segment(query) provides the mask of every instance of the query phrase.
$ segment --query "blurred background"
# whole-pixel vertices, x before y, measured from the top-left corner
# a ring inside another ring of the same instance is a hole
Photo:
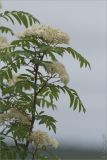
[[[107,1],[105,0],[49,0],[2,0],[2,4],[3,10],[21,10],[29,12],[33,14],[43,24],[47,24],[60,29],[68,33],[71,38],[70,46],[75,49],[88,59],[91,64],[91,72],[88,68],[86,69],[79,69],[79,63],[73,59],[70,55],[64,55],[63,59],[58,58],[60,62],[61,62],[65,65],[70,77],[69,87],[74,88],[78,93],[83,102],[86,107],[86,113],[79,113],[77,110],[75,111],[68,107],[69,103],[69,98],[62,94],[61,93],[60,98],[57,103],[58,109],[54,112],[51,110],[45,111],[51,115],[54,115],[58,122],[57,125],[57,132],[55,136],[53,132],[48,133],[54,136],[58,139],[60,143],[60,147],[57,154],[61,156],[65,159],[87,159],[85,158],[96,159],[106,158],[106,152],[107,141],[106,137],[107,133],[106,123],[107,119],[107,102],[106,98],[107,92],[107,73],[106,69],[107,59],[106,60],[107,49],[106,45],[107,39],[107,18],[106,14],[107,10]],[[39,126],[36,123],[34,128],[49,131],[43,126]],[[18,31],[19,31],[19,28],[14,28]]]

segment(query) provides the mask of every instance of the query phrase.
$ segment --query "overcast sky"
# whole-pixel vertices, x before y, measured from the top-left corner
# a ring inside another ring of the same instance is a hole
[[[61,61],[65,65],[70,77],[69,87],[72,86],[72,88],[76,89],[84,103],[86,107],[87,111],[85,114],[72,111],[72,109],[68,108],[68,98],[66,98],[62,94],[58,103],[57,101],[58,106],[58,110],[53,113],[53,111],[49,111],[50,114],[55,116],[58,121],[57,127],[58,127],[56,136],[61,142],[65,142],[71,144],[79,145],[80,143],[83,147],[93,146],[97,146],[102,147],[103,141],[103,134],[106,134],[106,118],[107,113],[106,92],[107,87],[106,83],[107,79],[106,72],[106,66],[107,60],[106,53],[107,49],[106,47],[107,29],[106,12],[107,8],[106,1],[102,0],[96,1],[98,0],[75,0],[55,1],[49,0],[51,1],[41,0],[3,0],[2,5],[3,3],[3,9],[8,10],[21,10],[26,11],[31,13],[39,19],[42,24],[48,24],[61,29],[69,34],[71,38],[70,46],[74,48],[81,53],[90,61],[92,69],[91,72],[88,68],[86,69],[79,69],[79,63],[70,56],[66,54]],[[36,125],[35,128],[39,128]],[[44,129],[44,127],[41,128]]]

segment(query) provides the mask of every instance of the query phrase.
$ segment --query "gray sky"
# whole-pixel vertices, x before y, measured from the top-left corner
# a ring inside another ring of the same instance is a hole
[[[63,59],[61,60],[63,64],[65,64],[67,70],[70,76],[70,81],[69,86],[77,90],[86,107],[87,111],[86,114],[75,112],[68,108],[68,98],[64,98],[64,95],[61,95],[59,102],[57,102],[58,106],[58,110],[53,113],[53,111],[48,111],[51,115],[55,115],[58,122],[57,126],[58,128],[56,136],[61,142],[65,142],[71,144],[80,145],[84,147],[94,146],[99,145],[97,146],[102,147],[103,141],[103,137],[102,139],[103,134],[106,134],[106,116],[107,112],[106,107],[107,107],[106,102],[106,83],[107,79],[106,72],[106,53],[107,49],[106,47],[107,33],[106,26],[107,28],[106,15],[106,0],[92,1],[78,0],[74,1],[74,0],[63,1],[59,0],[55,1],[38,0],[3,0],[3,9],[8,10],[21,10],[29,12],[36,16],[43,24],[48,24],[61,29],[69,34],[71,38],[71,42],[70,45],[85,56],[90,62],[93,70],[85,69],[79,69],[79,63],[72,58],[68,55],[65,55]],[[44,129],[44,127],[41,128]]]

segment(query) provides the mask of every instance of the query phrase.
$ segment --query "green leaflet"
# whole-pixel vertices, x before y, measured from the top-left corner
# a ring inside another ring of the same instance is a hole
[[[26,47],[28,50],[30,48],[30,44],[29,41],[25,40],[15,40],[11,42],[11,46],[12,45],[16,47],[21,47],[19,46],[23,47]]]
[[[45,98],[40,97],[42,98],[37,98],[37,104],[38,106],[43,108],[47,107],[48,108],[52,108],[54,110],[58,107],[53,103],[53,99],[49,98],[52,99],[50,101]],[[53,98],[53,97],[52,96],[52,98]]]
[[[36,117],[37,120],[39,120],[39,124],[45,124],[48,129],[51,130],[52,129],[56,134],[56,128],[55,124],[57,121],[52,117],[47,115],[43,115],[41,111]]]
[[[19,138],[18,139],[23,141],[27,135],[27,134],[29,130],[29,126],[24,124],[18,123],[19,122],[16,123],[11,125],[10,128],[9,132],[13,132],[12,133],[15,138]]]
[[[14,159],[15,160],[16,158],[16,151],[17,151],[15,147],[16,146],[7,146],[6,143],[5,143],[2,141],[0,141],[0,158],[4,160],[11,160],[9,159],[13,160]]]
[[[8,69],[8,74],[10,79],[12,79],[13,75],[12,77],[12,71],[9,67]]]
[[[56,53],[61,56],[63,56],[64,52],[66,52],[72,55],[74,59],[76,59],[80,62],[80,66],[81,68],[84,67],[89,67],[91,69],[90,63],[85,59],[87,58],[85,58],[79,53],[77,51],[70,47],[64,48],[66,47],[54,47],[50,50],[55,53]]]
[[[86,110],[84,106],[77,93],[74,89],[68,88],[67,86],[63,86],[63,87],[58,85],[57,87],[65,93],[67,93],[69,95],[70,101],[70,107],[73,107],[74,110],[77,109],[78,106],[79,112],[82,111],[85,113]]]
[[[67,47],[66,49],[65,47],[65,51],[66,51],[71,54],[72,54],[73,58],[76,58],[80,63],[80,67],[85,67],[83,66],[88,67],[91,69],[90,63],[79,53],[72,48],[71,47]]]
[[[37,19],[29,13],[21,11],[5,11],[5,12],[1,14],[1,17],[7,20],[8,21],[9,20],[14,24],[15,24],[15,20],[21,25],[22,24],[27,28],[29,26],[30,26],[35,23],[40,23],[38,19]]]
[[[11,33],[9,34],[14,35],[14,31],[13,33],[12,29],[9,28],[4,26],[0,26],[0,29],[1,33]]]

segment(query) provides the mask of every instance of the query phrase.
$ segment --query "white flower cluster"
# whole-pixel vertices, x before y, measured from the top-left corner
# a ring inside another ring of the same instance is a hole
[[[9,47],[9,44],[6,38],[7,37],[1,36],[0,37],[0,49],[2,49],[6,47]]]
[[[21,122],[21,123],[30,125],[31,124],[30,117],[29,117],[21,112],[21,111],[15,108],[12,108],[8,114],[10,118],[14,118]]]
[[[45,65],[48,73],[55,74],[53,73],[58,73],[62,83],[65,83],[63,84],[67,85],[69,81],[69,76],[67,72],[66,71],[65,66],[61,63],[57,61],[53,61],[52,63],[47,63],[49,64],[46,63]]]
[[[18,36],[19,38],[27,36],[36,36],[42,39],[51,44],[68,44],[70,39],[67,33],[61,31],[61,30],[54,28],[51,27],[47,25],[34,25],[28,28],[24,31],[19,33]]]
[[[0,114],[0,123],[3,123],[5,121],[15,119],[24,124],[30,125],[31,124],[30,117],[28,117],[28,116],[23,114],[22,112],[15,108],[12,108],[8,113]]]
[[[39,130],[37,131],[33,131],[30,136],[29,139],[30,142],[35,142],[33,143],[37,146],[35,147],[42,148],[43,146],[47,146],[45,147],[50,146],[51,146],[56,149],[59,145],[58,141],[54,138],[50,137],[49,136],[47,133]]]

